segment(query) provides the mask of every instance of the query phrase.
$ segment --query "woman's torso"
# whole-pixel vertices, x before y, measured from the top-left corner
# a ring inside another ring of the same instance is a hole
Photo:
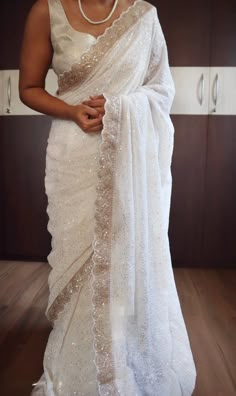
[[[105,31],[115,20],[119,18],[120,14],[128,8],[134,1],[128,1],[121,4],[112,17],[107,23],[100,25],[99,30],[93,31],[91,34],[87,32],[88,28],[80,21],[81,27],[77,29],[73,27],[68,18],[61,0],[48,0],[51,31],[51,39],[53,50],[52,66],[55,72],[58,76],[64,72],[70,70],[72,66],[80,57],[84,53],[88,50],[91,45],[96,43],[99,37],[102,36]],[[94,29],[94,25],[91,25],[91,28]]]

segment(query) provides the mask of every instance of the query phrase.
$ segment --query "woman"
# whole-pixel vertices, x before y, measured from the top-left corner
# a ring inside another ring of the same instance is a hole
[[[167,47],[155,7],[143,0],[98,1],[56,0],[39,0],[31,10],[26,25],[22,49],[19,88],[22,101],[30,107],[53,117],[47,148],[45,186],[48,199],[49,230],[52,236],[52,250],[47,259],[52,269],[49,276],[50,293],[46,315],[53,325],[44,355],[44,372],[32,392],[34,396],[110,395],[133,396],[190,396],[194,388],[196,376],[195,366],[173,276],[168,237],[168,226],[172,178],[170,169],[173,147],[174,128],[169,115],[175,90],[168,62]],[[55,98],[44,90],[45,77],[51,62],[58,77],[59,89]]]

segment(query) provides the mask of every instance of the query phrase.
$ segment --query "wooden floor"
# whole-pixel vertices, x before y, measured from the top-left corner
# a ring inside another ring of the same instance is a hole
[[[236,270],[228,269],[214,269],[174,268],[176,283],[197,369],[197,383],[193,396],[236,396]],[[48,336],[51,328],[45,316],[45,312],[48,295],[48,287],[47,280],[49,272],[49,266],[45,263],[38,263],[7,261],[0,261],[0,396],[29,396],[32,388],[31,384],[38,380],[42,372],[42,363],[43,355]]]

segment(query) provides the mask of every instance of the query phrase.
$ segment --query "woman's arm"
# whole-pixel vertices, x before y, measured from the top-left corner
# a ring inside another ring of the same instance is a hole
[[[57,116],[68,119],[71,119],[72,114],[71,113],[72,107],[59,99],[54,97],[45,91],[45,79],[52,60],[53,51],[50,38],[50,22],[47,1],[43,0],[39,0],[34,4],[29,13],[26,23],[23,38],[20,61],[20,67],[19,90],[20,97],[23,103],[37,111],[53,116]]]
[[[51,116],[75,121],[83,130],[87,132],[101,130],[101,118],[96,110],[82,104],[76,106],[70,105],[59,99],[49,94],[45,89],[45,81],[47,73],[51,64],[53,54],[53,50],[50,37],[50,20],[47,0],[38,0],[33,6],[30,11],[25,26],[21,51],[20,62],[19,93],[21,101],[28,106],[37,111]],[[89,119],[89,114],[94,119]]]

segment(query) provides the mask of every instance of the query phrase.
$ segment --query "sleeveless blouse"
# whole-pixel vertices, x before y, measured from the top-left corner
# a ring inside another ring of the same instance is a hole
[[[48,0],[50,20],[51,34],[51,40],[54,52],[53,54],[52,65],[54,71],[58,76],[66,71],[70,70],[73,63],[75,63],[80,57],[97,39],[92,35],[88,33],[80,32],[74,29],[70,24],[65,13],[64,9],[60,0]]]

